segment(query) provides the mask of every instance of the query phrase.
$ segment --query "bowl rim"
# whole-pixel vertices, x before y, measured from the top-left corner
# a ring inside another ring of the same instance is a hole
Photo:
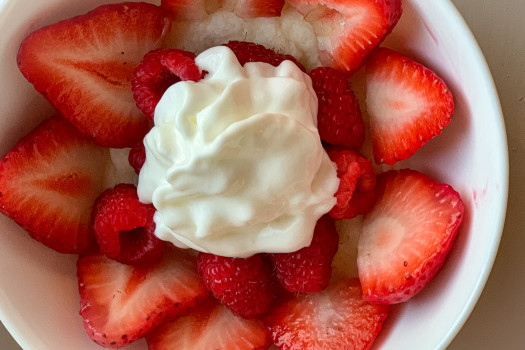
[[[498,156],[495,174],[500,180],[499,184],[501,193],[496,199],[500,202],[494,207],[501,208],[499,215],[493,219],[495,230],[489,252],[468,300],[456,321],[451,327],[436,349],[444,349],[450,344],[466,322],[474,309],[481,295],[489,277],[496,258],[504,228],[508,197],[509,179],[509,164],[508,145],[503,114],[496,86],[488,64],[476,39],[459,11],[451,0],[445,0],[433,5],[441,6],[444,12],[450,13],[451,19],[459,24],[456,35],[462,37],[468,42],[472,44],[473,56],[477,58],[476,69],[483,77],[482,81],[486,82],[486,97],[491,99],[485,102],[492,110],[493,118],[498,121],[499,130],[492,130],[492,134],[502,144],[502,152]],[[13,310],[13,306],[4,302],[5,298],[3,293],[0,289],[0,320],[18,344],[24,349],[34,349],[39,348],[35,338],[23,337],[25,321]],[[10,5],[14,4],[17,0],[0,0],[0,22],[5,19],[3,15]],[[424,2],[427,0],[409,0],[413,2]]]
[[[461,31],[456,33],[457,36],[463,36],[466,41],[470,42],[473,56],[477,57],[477,71],[483,76],[482,80],[486,82],[486,94],[490,101],[485,101],[486,104],[490,106],[494,120],[498,121],[499,130],[492,130],[492,134],[502,146],[502,151],[495,160],[494,168],[500,171],[495,171],[495,178],[502,180],[498,183],[501,196],[496,197],[499,201],[495,207],[500,209],[498,212],[498,216],[493,219],[495,230],[488,255],[468,300],[456,321],[451,327],[439,346],[435,350],[444,349],[449,346],[466,322],[474,309],[481,295],[491,273],[499,248],[504,227],[507,209],[509,182],[509,163],[508,144],[503,112],[494,79],[487,61],[474,35],[463,17],[457,8],[451,0],[446,0],[433,5],[442,7],[444,11],[449,12],[453,20],[460,24],[457,28]],[[423,2],[426,0],[412,0]]]

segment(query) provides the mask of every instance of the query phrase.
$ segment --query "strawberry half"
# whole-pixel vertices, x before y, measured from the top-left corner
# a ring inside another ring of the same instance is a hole
[[[253,350],[266,349],[271,343],[270,333],[265,324],[260,320],[247,320],[237,316],[213,298],[209,298],[206,302],[193,311],[188,315],[159,327],[146,337],[149,350],[200,350],[214,349],[221,350]]]
[[[285,0],[161,0],[161,6],[171,12],[174,19],[179,20],[201,20],[205,18],[210,14],[218,10],[223,9],[233,11],[238,17],[243,18],[272,17],[279,17],[284,6]]]
[[[448,125],[454,110],[454,103],[452,94],[443,81],[432,71],[398,52],[385,48],[379,48],[370,58],[366,66],[366,101],[369,115],[374,158],[377,164],[381,163],[392,164],[409,157],[427,142],[441,133],[444,127]]]
[[[358,271],[363,290],[363,298],[371,302],[391,304],[406,301],[418,293],[431,281],[441,268],[452,246],[463,218],[464,207],[459,194],[448,185],[438,183],[426,175],[413,170],[390,171],[378,176],[376,189],[378,197],[376,203],[365,216],[363,226],[358,245]]]
[[[279,17],[284,6],[285,2],[284,0],[236,0],[235,3],[234,11],[236,15],[242,18],[274,17]]]
[[[105,168],[109,161],[109,150],[96,145],[90,140],[82,135],[66,120],[57,115],[46,120],[18,142],[0,161],[0,211],[15,221],[35,239],[49,247],[63,253],[82,253],[94,244],[94,237],[90,227],[91,219],[91,208],[96,198],[104,189]]]
[[[101,6],[86,14],[62,21],[42,28],[32,33],[22,42],[17,56],[19,69],[29,82],[33,84],[36,90],[44,95],[56,109],[85,135],[91,137],[100,145],[111,147],[131,147],[143,137],[149,128],[149,122],[135,105],[131,90],[131,80],[134,69],[146,53],[161,46],[171,24],[167,12],[156,6],[145,3],[122,3]]]
[[[320,61],[323,65],[345,71],[354,71],[359,68],[364,58],[378,45],[397,23],[402,13],[401,0],[289,0],[288,3],[304,15],[305,20],[311,24],[316,35]]]
[[[174,249],[166,252],[161,262],[155,265],[135,266],[125,265],[101,255],[82,256],[77,263],[77,272],[80,297],[80,313],[84,320],[84,326],[91,339],[101,346],[115,348],[128,344],[142,337],[149,331],[164,322],[183,314],[207,298],[209,294],[197,273],[195,258],[186,252]]]
[[[347,349],[362,350],[369,349],[373,343],[389,313],[389,307],[385,305],[374,305],[363,300],[361,296],[361,289],[358,278],[342,280],[331,284],[323,291],[311,294],[297,294],[289,295],[278,305],[272,310],[267,319],[271,331],[274,344],[282,350],[340,350]]]

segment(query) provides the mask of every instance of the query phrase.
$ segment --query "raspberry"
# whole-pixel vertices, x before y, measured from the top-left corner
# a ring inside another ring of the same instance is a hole
[[[218,299],[236,315],[249,319],[268,312],[275,295],[273,276],[270,262],[266,255],[261,254],[257,254],[247,258],[238,258],[226,257],[205,253],[198,253],[198,270],[206,286],[213,294]]]
[[[240,41],[231,41],[224,45],[231,49],[237,57],[237,59],[243,67],[245,63],[252,62],[261,62],[268,63],[276,67],[285,60],[289,60],[298,66],[301,70],[305,72],[305,69],[293,56],[276,53],[276,52],[261,45],[250,42]]]
[[[166,242],[160,240],[154,235],[155,225],[153,218],[155,208],[151,205],[141,203],[138,198],[136,187],[131,184],[118,184],[114,188],[108,189],[97,198],[93,208],[93,225],[97,242],[101,250],[107,257],[128,265],[149,264],[154,263],[161,259]]]
[[[269,254],[275,269],[276,276],[286,290],[290,292],[311,293],[321,291],[327,287],[330,279],[332,270],[331,263],[337,251],[339,242],[339,236],[336,230],[334,220],[327,215],[323,215],[318,221],[315,227],[314,234],[310,245],[295,252],[289,253],[277,253]]]
[[[153,120],[155,108],[163,94],[169,87],[177,82],[189,80],[198,81],[202,78],[204,74],[194,62],[195,56],[193,53],[175,49],[161,49],[151,51],[145,55],[142,61],[134,71],[131,83],[134,98],[138,108],[151,120]]]
[[[129,164],[133,167],[136,173],[139,174],[142,167],[145,162],[146,158],[145,148],[144,145],[143,141],[139,141],[141,142],[136,143],[130,150],[128,157]]]
[[[375,200],[375,195],[374,190],[376,182],[376,177],[371,162],[354,150],[335,147],[328,150],[328,154],[331,160],[337,164],[337,175],[340,180],[339,187],[335,195],[337,202],[328,214],[335,219],[350,219],[358,215],[365,214],[371,207]]]
[[[320,67],[313,70],[309,74],[312,80],[313,88],[317,95],[318,99],[318,130],[322,140],[333,145],[338,145],[350,148],[359,148],[363,144],[365,136],[365,126],[357,100],[344,73],[336,69],[325,67]]]

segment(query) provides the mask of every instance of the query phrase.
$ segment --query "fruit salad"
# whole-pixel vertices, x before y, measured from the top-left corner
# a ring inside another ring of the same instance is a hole
[[[410,302],[440,271],[457,236],[463,217],[463,202],[453,187],[414,169],[398,169],[397,162],[407,159],[446,128],[454,114],[454,99],[445,82],[423,64],[382,44],[402,16],[402,0],[162,0],[159,5],[139,2],[102,5],[88,12],[35,30],[21,42],[16,61],[21,73],[56,110],[0,159],[0,211],[21,226],[31,237],[60,254],[76,255],[80,313],[87,336],[102,347],[120,348],[144,338],[149,349],[370,349],[395,304]]]

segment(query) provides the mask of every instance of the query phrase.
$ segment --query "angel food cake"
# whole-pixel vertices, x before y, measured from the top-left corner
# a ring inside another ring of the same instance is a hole
[[[399,52],[379,45],[394,27],[402,14],[401,0],[222,0],[167,0],[158,5],[140,2],[103,5],[89,12],[33,31],[21,43],[17,59],[21,73],[57,111],[21,140],[0,161],[0,211],[23,227],[30,236],[60,253],[78,254],[77,270],[80,310],[87,336],[103,347],[119,348],[145,337],[149,349],[263,349],[273,346],[283,349],[369,349],[379,334],[393,304],[405,302],[421,291],[437,274],[453,244],[463,217],[463,205],[458,192],[418,171],[409,169],[382,171],[385,167],[407,158],[444,129],[453,114],[453,97],[444,82],[432,71]],[[350,84],[358,70],[364,70],[366,101],[358,102]],[[362,145],[369,139],[372,152]]]

